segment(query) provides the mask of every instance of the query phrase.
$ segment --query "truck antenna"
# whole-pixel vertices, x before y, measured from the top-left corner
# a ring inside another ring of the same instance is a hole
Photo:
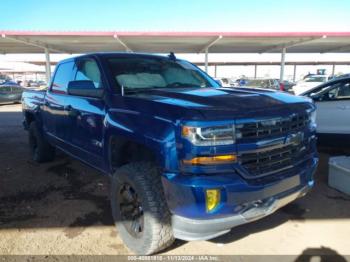
[[[175,52],[170,52],[169,56],[168,54],[169,59],[173,60],[171,61],[176,61],[176,57],[174,53]]]

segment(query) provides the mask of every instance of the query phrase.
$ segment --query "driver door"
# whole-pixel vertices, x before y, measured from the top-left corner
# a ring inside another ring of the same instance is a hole
[[[71,147],[70,151],[73,155],[77,156],[82,160],[97,168],[102,169],[104,164],[103,159],[103,122],[105,115],[105,103],[103,99],[99,98],[74,95],[68,95],[67,98],[65,109],[66,122],[69,123],[69,128],[67,131],[69,134]],[[75,61],[75,70],[73,80],[88,80],[94,82],[94,87],[100,89],[105,87],[100,68],[98,63],[95,59],[84,57],[85,58],[80,58]]]

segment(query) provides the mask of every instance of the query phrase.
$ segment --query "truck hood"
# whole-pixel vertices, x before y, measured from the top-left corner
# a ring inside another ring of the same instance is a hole
[[[126,106],[132,108],[139,112],[168,118],[175,118],[179,119],[183,118],[190,119],[202,118],[207,119],[231,119],[239,117],[256,116],[257,113],[266,116],[267,112],[271,111],[280,112],[281,109],[290,110],[294,107],[301,109],[300,103],[309,104],[310,99],[291,95],[286,93],[267,90],[248,88],[216,88],[174,88],[172,89],[156,89],[146,92],[133,95],[126,95],[124,102],[130,104]]]

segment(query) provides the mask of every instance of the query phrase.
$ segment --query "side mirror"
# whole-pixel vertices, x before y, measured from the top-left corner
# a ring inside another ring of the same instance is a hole
[[[323,94],[322,96],[315,94],[317,93],[312,93],[308,96],[316,102],[318,101],[322,101],[324,96]]]
[[[102,88],[95,88],[93,81],[87,80],[77,80],[73,81],[70,81],[68,84],[67,93],[70,95],[77,96],[81,96],[98,98],[102,98],[102,97],[104,93],[104,89]]]

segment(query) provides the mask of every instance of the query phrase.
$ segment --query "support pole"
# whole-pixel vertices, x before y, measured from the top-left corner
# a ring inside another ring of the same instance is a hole
[[[49,85],[51,80],[51,71],[50,56],[49,49],[47,48],[45,48],[45,52],[46,64],[45,68],[46,72],[46,79],[47,85]]]
[[[285,62],[286,49],[285,46],[282,50],[281,57],[280,72],[280,81],[282,82],[284,80],[284,76]]]
[[[297,66],[298,65],[294,64],[293,77],[293,82],[295,82],[296,78],[296,72]]]
[[[208,73],[208,48],[206,48],[205,51],[205,72]]]
[[[257,64],[255,64],[254,67],[254,79],[258,78],[257,77]]]
[[[335,74],[335,64],[333,64],[332,67],[332,76],[336,75]]]
[[[214,68],[214,77],[217,77],[217,66],[215,63]]]

